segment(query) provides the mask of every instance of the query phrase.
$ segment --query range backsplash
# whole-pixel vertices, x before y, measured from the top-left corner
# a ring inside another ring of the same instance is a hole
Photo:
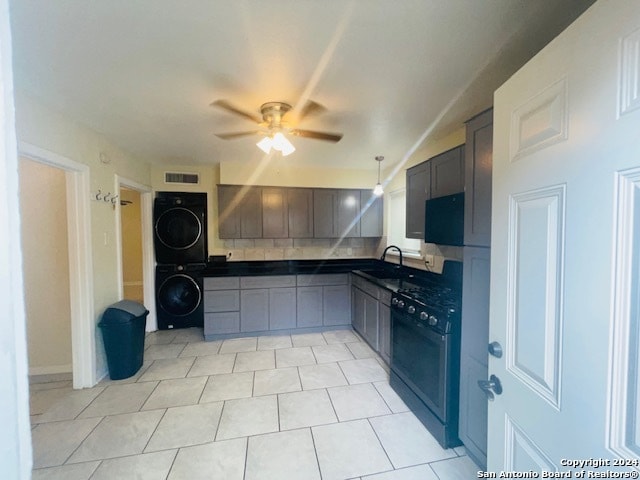
[[[245,239],[223,240],[223,248],[215,248],[209,255],[226,255],[228,261],[254,260],[291,260],[339,258],[375,258],[380,248],[381,238],[347,238],[343,239]]]

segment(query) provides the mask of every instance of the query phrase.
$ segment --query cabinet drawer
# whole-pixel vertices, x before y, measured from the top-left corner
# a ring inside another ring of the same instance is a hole
[[[204,335],[219,334],[238,333],[240,330],[240,317],[239,312],[227,312],[225,313],[205,313],[204,318]]]
[[[334,285],[341,285],[349,283],[349,273],[344,273],[342,274],[328,274],[306,275],[297,275],[297,286],[311,286]]]
[[[204,290],[224,290],[239,289],[239,277],[205,277],[203,280],[203,286]]]
[[[204,312],[224,312],[239,311],[239,290],[221,290],[219,291],[204,291]]]
[[[240,278],[240,287],[243,289],[263,288],[286,287],[292,287],[296,285],[296,275],[273,275],[271,276],[249,276]]]
[[[376,299],[379,299],[379,291],[383,290],[376,285],[368,281],[354,275],[354,281],[353,285],[355,286]]]

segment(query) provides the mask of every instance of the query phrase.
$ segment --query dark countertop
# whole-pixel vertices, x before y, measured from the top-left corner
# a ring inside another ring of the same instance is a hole
[[[451,283],[454,288],[461,288],[461,262],[445,262],[445,269],[442,275],[404,266],[400,267],[396,264],[382,261],[377,259],[327,259],[325,260],[297,260],[253,261],[209,262],[201,272],[203,277],[237,276],[286,275],[309,274],[354,273],[388,290],[394,292],[401,288],[408,288],[429,282],[446,283]]]
[[[219,276],[244,276],[310,274],[348,273],[354,270],[363,269],[373,269],[386,263],[375,259],[330,259],[328,260],[292,260],[270,261],[241,261],[209,263],[201,274],[206,277]]]

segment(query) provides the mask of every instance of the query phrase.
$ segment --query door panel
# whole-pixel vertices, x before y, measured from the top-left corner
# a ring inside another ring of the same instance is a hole
[[[489,403],[488,470],[563,470],[561,459],[611,458],[616,455],[640,460],[635,444],[638,404],[635,392],[639,368],[634,328],[640,269],[632,267],[634,246],[640,242],[634,228],[634,195],[625,196],[620,178],[640,168],[640,109],[636,108],[640,86],[640,3],[635,0],[600,0],[510,79],[494,95],[494,140],[491,251],[490,341],[502,343],[506,354],[501,358],[489,357],[489,373],[499,377],[504,391]]]

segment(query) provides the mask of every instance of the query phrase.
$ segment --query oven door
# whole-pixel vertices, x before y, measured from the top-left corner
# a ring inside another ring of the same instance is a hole
[[[443,423],[447,423],[447,401],[446,397],[447,387],[448,363],[447,359],[450,352],[450,335],[442,335],[419,322],[395,310],[391,314],[392,329],[391,337],[391,368]]]

